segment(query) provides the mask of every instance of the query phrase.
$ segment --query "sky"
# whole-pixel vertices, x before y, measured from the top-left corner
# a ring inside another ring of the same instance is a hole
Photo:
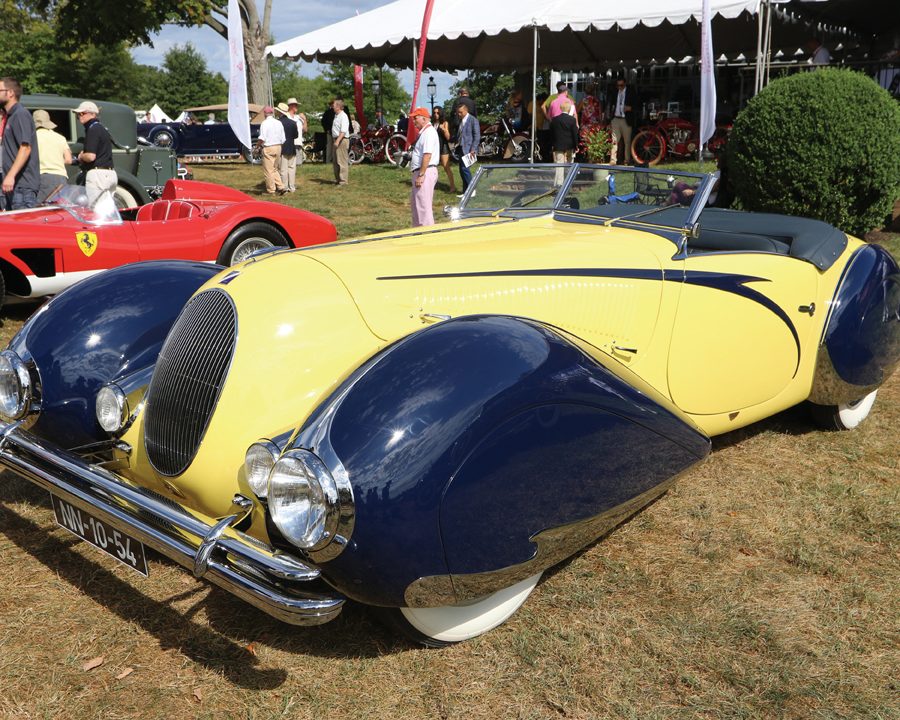
[[[281,42],[291,38],[323,27],[389,3],[390,0],[272,0],[271,30],[275,42]],[[152,36],[153,47],[142,45],[133,49],[132,54],[137,63],[161,67],[166,52],[174,46],[190,43],[205,57],[209,69],[228,78],[228,48],[226,40],[206,26],[185,28],[176,26],[165,26],[160,33]],[[440,104],[450,96],[449,87],[457,79],[448,73],[433,73],[437,85],[436,104]],[[319,64],[298,61],[299,74],[312,77],[320,72]],[[401,83],[411,95],[415,75],[409,70],[400,72]],[[423,76],[418,99],[418,105],[428,105],[428,96],[424,89],[427,77]],[[262,14],[263,0],[256,0],[258,11]]]

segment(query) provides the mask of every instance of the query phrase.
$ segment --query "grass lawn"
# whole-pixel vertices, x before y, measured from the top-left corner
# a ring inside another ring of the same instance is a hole
[[[547,573],[524,607],[503,626],[473,641],[439,651],[416,648],[380,625],[368,609],[352,604],[331,624],[310,628],[284,626],[150,552],[150,579],[143,579],[55,526],[47,494],[8,473],[0,476],[0,718],[253,718],[527,719],[538,718],[898,718],[900,585],[898,516],[900,373],[881,389],[873,414],[856,432],[836,433],[815,430],[801,406],[748,428],[715,439],[711,458],[682,476],[668,494],[600,542]],[[349,187],[331,186],[331,168],[311,164],[300,169],[297,193],[277,200],[325,214],[336,223],[342,237],[409,226],[409,173],[386,167],[351,167]],[[196,177],[260,193],[261,168],[226,164],[194,167]],[[2,334],[7,339],[33,309],[20,306],[3,310]],[[886,234],[882,240],[898,255],[900,234]],[[456,200],[445,191],[438,192],[437,206]]]
[[[321,163],[306,163],[298,169],[296,193],[284,196],[277,201],[324,215],[335,223],[342,238],[409,227],[411,223],[410,200],[411,172],[385,163],[378,165],[364,164],[350,167],[348,186],[335,186],[332,166]],[[242,163],[191,165],[195,179],[222,183],[266,199],[261,166],[252,166]],[[447,178],[442,168],[440,172],[434,198],[435,220],[443,221],[442,209],[444,205],[458,203],[458,198],[448,190]],[[462,190],[458,170],[454,168],[457,189]]]

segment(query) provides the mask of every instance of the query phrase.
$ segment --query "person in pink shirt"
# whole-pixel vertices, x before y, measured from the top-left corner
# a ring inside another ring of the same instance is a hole
[[[563,112],[562,107],[564,103],[569,107],[568,114],[573,115],[576,119],[577,125],[577,115],[575,109],[575,104],[568,94],[568,87],[566,83],[561,81],[557,85],[557,95],[549,97],[544,103],[545,114],[550,121],[555,117]]]

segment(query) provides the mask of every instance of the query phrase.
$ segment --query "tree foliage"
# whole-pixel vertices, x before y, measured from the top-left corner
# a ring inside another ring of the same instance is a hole
[[[3,6],[5,26],[4,42],[0,44],[0,65],[2,72],[19,80],[26,93],[47,93],[125,102],[130,102],[135,88],[139,86],[141,71],[122,43],[99,48],[88,43],[72,47],[64,47],[58,43],[54,25],[38,14],[16,3],[8,2]]]
[[[219,74],[213,74],[208,70],[205,59],[189,42],[186,46],[175,46],[166,53],[163,66],[165,73],[165,87],[161,89],[158,101],[169,114],[176,114],[185,108],[227,102],[228,90],[226,80]]]
[[[853,71],[840,69],[819,69],[776,80],[750,101],[737,118],[726,149],[730,179],[742,208],[819,218],[839,228],[860,235],[883,224],[900,192],[900,106],[869,77]]]
[[[355,111],[354,98],[354,65],[345,63],[338,63],[325,67],[322,74],[330,97],[342,96],[352,115]],[[411,96],[401,86],[398,75],[390,70],[381,70],[381,100],[385,118],[390,120],[399,117],[401,110],[408,112]],[[365,67],[363,77],[363,106],[366,117],[370,122],[374,119],[376,98],[372,88],[372,79],[378,77],[378,69]]]
[[[482,121],[493,118],[501,114],[506,106],[510,95],[516,85],[515,77],[509,73],[501,73],[489,71],[470,71],[467,77],[456,82],[451,87],[452,97],[445,104],[445,110],[449,112],[462,86],[468,88],[470,95],[475,102],[478,115]]]
[[[54,20],[58,40],[64,47],[72,47],[86,42],[100,47],[119,44],[151,44],[150,35],[168,23],[190,26],[206,25],[223,37],[227,37],[227,0],[86,0],[23,0],[50,20]],[[271,0],[263,0],[263,11],[260,17],[255,0],[239,0],[249,97],[250,101],[262,104],[269,101],[271,88],[264,51],[271,38],[270,34]]]

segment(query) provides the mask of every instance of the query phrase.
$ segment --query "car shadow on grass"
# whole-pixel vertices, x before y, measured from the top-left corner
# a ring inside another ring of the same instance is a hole
[[[8,471],[0,475],[3,491],[0,507],[0,527],[4,536],[59,577],[104,608],[156,637],[162,650],[174,649],[193,661],[220,674],[237,686],[250,689],[275,689],[287,680],[287,671],[280,668],[259,668],[254,645],[263,644],[293,655],[307,654],[336,659],[374,657],[412,648],[410,644],[390,634],[366,608],[349,602],[339,617],[323,626],[296,627],[280,622],[222,590],[202,581],[159,602],[139,591],[139,584],[145,580],[136,576],[133,583],[119,578],[102,564],[70,550],[81,541],[48,533],[46,528],[16,513],[9,505],[20,501],[40,506],[52,513],[47,493]],[[153,577],[153,565],[178,565],[147,547]],[[185,613],[171,605],[195,595],[197,599]],[[192,618],[202,608],[209,626]],[[185,578],[193,577],[185,570]]]
[[[821,432],[821,428],[815,425],[808,407],[806,403],[801,403],[777,414],[750,424],[746,426],[712,438],[712,452],[733,446],[764,433],[768,432],[791,436],[800,436],[815,432]]]

